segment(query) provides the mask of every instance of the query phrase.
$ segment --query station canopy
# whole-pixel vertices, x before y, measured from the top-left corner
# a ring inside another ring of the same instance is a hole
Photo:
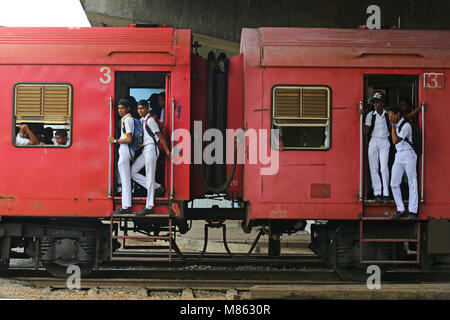
[[[2,0],[0,3],[0,26],[7,27],[92,27],[79,0]]]

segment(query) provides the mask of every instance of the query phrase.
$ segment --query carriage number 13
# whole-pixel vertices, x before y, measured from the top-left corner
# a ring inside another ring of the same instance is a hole
[[[101,68],[100,67],[100,71],[103,75],[104,76],[99,79],[101,83],[106,84],[110,82],[111,80],[111,69],[108,67],[105,66]]]
[[[424,73],[424,88],[444,88],[444,74],[442,73]]]

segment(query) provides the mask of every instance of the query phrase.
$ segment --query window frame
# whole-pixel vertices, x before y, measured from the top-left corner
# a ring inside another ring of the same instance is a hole
[[[280,87],[293,88],[309,88],[326,89],[328,92],[328,100],[329,102],[327,111],[329,116],[328,118],[329,124],[328,123],[329,131],[329,145],[327,148],[313,147],[287,147],[283,150],[278,150],[279,152],[284,151],[329,151],[332,147],[332,93],[333,93],[331,88],[329,85],[317,84],[312,85],[310,84],[306,85],[298,84],[277,84],[272,86],[271,91],[271,98],[270,121],[270,128],[274,130],[274,116],[275,94],[275,89]],[[271,148],[275,149],[272,144],[272,136],[270,140],[271,144]],[[301,126],[284,126],[287,127],[303,127]],[[319,127],[317,126],[303,126],[306,127]],[[283,127],[282,125],[277,127]],[[328,126],[324,126],[325,128]]]
[[[74,95],[73,86],[71,83],[63,82],[18,82],[14,84],[12,91],[13,98],[12,109],[12,136],[11,141],[13,146],[17,148],[47,148],[66,149],[70,148],[73,144],[73,97]],[[69,107],[70,113],[70,117],[69,132],[68,139],[70,139],[70,144],[62,146],[58,145],[29,145],[21,146],[16,144],[16,135],[17,137],[16,128],[16,88],[21,85],[34,85],[38,86],[55,85],[67,85],[70,89],[70,96],[69,101],[70,105]]]

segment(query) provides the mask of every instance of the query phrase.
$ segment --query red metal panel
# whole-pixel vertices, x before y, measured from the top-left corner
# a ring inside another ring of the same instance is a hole
[[[338,29],[306,28],[261,28],[257,30],[261,45],[262,54],[260,60],[261,66],[287,66],[346,67],[398,67],[407,68],[430,67],[447,67],[450,59],[450,31],[384,30]]]
[[[1,28],[0,32],[2,75],[0,97],[2,101],[0,124],[2,131],[0,138],[0,159],[3,169],[0,173],[0,215],[51,216],[108,216],[113,207],[113,200],[108,198],[108,146],[106,142],[109,132],[109,97],[114,97],[114,72],[119,71],[160,71],[171,73],[171,95],[176,101],[175,128],[190,129],[190,51],[191,37],[190,30],[91,28],[87,29],[41,28],[26,29],[18,28]],[[17,148],[12,145],[13,87],[16,82],[64,82],[73,85],[72,146],[66,149],[46,148]],[[175,199],[189,199],[189,163],[175,166],[174,173]],[[108,51],[118,51],[136,48],[148,51],[142,59],[133,52],[121,52],[118,58],[105,55]],[[104,65],[110,68],[110,82],[104,83],[106,70],[99,71]],[[167,118],[171,117],[169,104]]]
[[[194,134],[194,120],[202,123],[202,131],[205,131],[206,111],[207,74],[207,67],[206,60],[197,55],[193,55],[191,62],[191,72],[192,76],[191,91],[191,134]],[[203,197],[205,193],[204,185],[201,177],[200,168],[201,164],[194,164],[193,153],[195,148],[193,144],[191,147],[192,153],[191,162],[193,163],[191,166],[191,198],[199,198]]]
[[[244,129],[244,90],[243,67],[243,56],[242,54],[229,59],[228,82],[228,120],[227,128],[236,130],[237,129]],[[242,198],[243,178],[243,165],[241,164],[236,166],[233,180],[227,190],[227,194],[230,199],[237,199]],[[227,176],[231,174],[232,165],[227,165]],[[242,144],[239,148],[238,152],[242,151]],[[237,159],[239,163],[239,153]]]
[[[329,151],[285,151],[280,153],[280,168],[277,175],[260,176],[260,165],[249,165],[247,154],[244,176],[244,199],[250,202],[249,209],[251,219],[356,219],[362,208],[358,199],[359,177],[359,133],[358,102],[363,99],[364,74],[402,74],[419,75],[419,102],[425,102],[425,168],[424,172],[425,202],[420,204],[419,211],[421,220],[429,217],[446,218],[450,216],[450,201],[448,197],[450,190],[450,176],[446,168],[450,153],[443,145],[447,145],[449,109],[444,107],[450,98],[450,88],[423,88],[423,72],[444,73],[444,78],[449,76],[450,59],[447,57],[450,45],[448,32],[411,31],[400,33],[393,31],[386,32],[327,30],[275,29],[267,30],[243,29],[241,51],[244,55],[245,128],[270,128],[271,90],[274,85],[284,84],[311,85],[328,85],[332,91],[332,131],[331,147]],[[384,53],[375,59],[367,56],[359,57],[359,63],[349,55],[341,56],[338,52],[356,52],[374,46],[383,47]],[[416,58],[410,57],[400,61],[395,54],[398,48],[413,48],[417,54]],[[312,196],[316,185],[330,185],[325,197]],[[441,64],[442,68],[423,68],[424,65]],[[296,37],[297,44],[290,46],[289,41]],[[324,57],[318,49],[327,51],[328,56]],[[267,51],[268,47],[277,47],[277,51]],[[325,68],[321,66],[340,66],[340,68]],[[389,58],[389,53],[394,53],[394,59]],[[388,43],[396,48],[390,51]],[[305,55],[299,56],[299,47]]]
[[[184,45],[182,39],[177,39],[182,30],[176,31],[172,28],[0,28],[0,44],[3,48],[0,52],[0,64],[10,63],[27,64],[120,64],[131,65],[135,64],[148,65],[176,65],[176,45]]]

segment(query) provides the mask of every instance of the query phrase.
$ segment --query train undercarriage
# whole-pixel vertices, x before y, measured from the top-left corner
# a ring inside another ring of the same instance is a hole
[[[176,245],[176,236],[180,231],[179,224],[185,226],[186,221],[179,223],[180,218],[170,217],[137,218],[124,215],[118,218],[104,219],[53,219],[5,218],[0,222],[0,271],[8,269],[10,259],[16,258],[33,259],[36,270],[41,265],[51,274],[56,277],[68,277],[67,268],[71,265],[79,265],[81,275],[86,275],[102,263],[115,260],[130,261],[160,261],[166,259],[160,255],[144,254],[147,249],[155,249],[155,246],[142,246],[137,255],[127,255],[123,249],[135,249],[137,247],[119,243],[121,239],[154,239],[165,240],[170,245],[160,248],[169,254],[167,262],[174,258],[184,259],[183,254]],[[379,265],[381,272],[400,266],[410,266],[419,267],[423,270],[437,269],[450,270],[450,251],[447,244],[442,242],[443,237],[448,237],[450,224],[448,220],[416,221],[397,221],[372,219],[354,221],[332,220],[311,225],[311,240],[309,247],[326,265],[332,268],[344,279],[355,281],[366,281],[368,277],[367,269],[368,265]],[[258,229],[256,237],[247,254],[239,257],[249,257],[262,236],[268,236],[267,258],[276,259],[282,257],[281,236],[305,230],[306,220],[261,220],[242,223],[243,231],[249,233],[253,227]],[[223,228],[223,244],[230,257],[240,259],[228,249],[226,234],[226,221],[233,221],[217,217],[205,220],[204,247],[199,257],[203,257],[207,249],[208,239],[208,230],[212,228]],[[185,234],[190,229],[183,229]]]

